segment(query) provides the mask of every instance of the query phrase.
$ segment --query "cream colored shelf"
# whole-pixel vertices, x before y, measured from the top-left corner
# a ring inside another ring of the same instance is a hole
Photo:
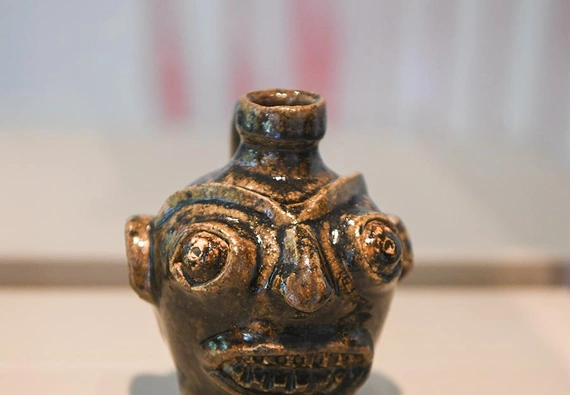
[[[570,393],[570,290],[560,288],[495,290],[427,289],[401,289],[397,294],[383,335],[377,349],[372,375],[359,395],[480,395],[508,394],[527,395],[566,395]],[[177,394],[173,367],[166,347],[160,338],[151,306],[137,299],[133,292],[123,289],[54,289],[34,290],[0,288],[0,310],[2,314],[0,345],[0,393],[14,395],[45,394],[72,395],[173,395]]]

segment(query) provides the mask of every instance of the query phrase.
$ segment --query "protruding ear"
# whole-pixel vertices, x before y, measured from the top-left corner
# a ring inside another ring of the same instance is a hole
[[[394,225],[398,235],[402,242],[404,249],[402,259],[402,273],[399,279],[402,279],[412,270],[413,266],[413,253],[411,244],[407,230],[400,218],[395,215],[390,214],[389,218]]]
[[[152,278],[150,250],[152,241],[153,225],[152,226],[153,216],[136,216],[129,218],[125,226],[125,234],[126,248],[129,270],[129,281],[131,286],[138,295],[143,299],[151,303],[155,302],[152,291]]]

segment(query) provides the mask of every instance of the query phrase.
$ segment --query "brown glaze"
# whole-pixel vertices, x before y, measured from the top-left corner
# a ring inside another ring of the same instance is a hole
[[[412,268],[412,251],[404,225],[398,218],[381,213],[368,197],[362,175],[340,177],[325,166],[318,152],[318,143],[325,133],[325,102],[318,94],[287,90],[268,90],[246,94],[236,105],[235,127],[242,140],[228,166],[200,179],[169,197],[156,217],[140,216],[129,219],[125,231],[131,284],[139,296],[155,305],[162,333],[169,344],[177,368],[181,392],[186,395],[259,394],[352,394],[362,385],[371,368],[374,341],[379,335],[386,317],[396,282]]]

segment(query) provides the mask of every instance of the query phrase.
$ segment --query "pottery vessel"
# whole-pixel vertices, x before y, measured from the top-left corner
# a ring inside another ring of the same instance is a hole
[[[170,348],[177,370],[181,393],[187,395],[257,394],[354,394],[366,379],[371,368],[375,343],[385,321],[396,284],[412,267],[412,251],[405,228],[397,217],[380,212],[367,194],[363,176],[357,174],[341,177],[324,165],[317,146],[326,131],[325,100],[315,93],[289,90],[267,90],[247,93],[237,103],[233,124],[241,139],[234,156],[226,167],[205,176],[169,197],[157,216],[135,216],[128,220],[125,232],[131,285],[138,295],[155,306],[161,331]]]

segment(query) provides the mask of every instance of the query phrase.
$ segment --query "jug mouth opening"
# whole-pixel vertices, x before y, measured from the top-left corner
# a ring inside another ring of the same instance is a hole
[[[316,143],[324,136],[326,128],[326,104],[324,98],[318,94],[306,91],[286,89],[269,89],[246,93],[237,103],[235,117],[235,127],[241,137],[241,141],[257,146],[279,149],[301,150],[316,147]]]
[[[276,89],[272,90],[253,91],[246,94],[246,98],[253,103],[265,107],[290,106],[295,107],[315,105],[324,101],[322,97],[315,93],[305,91],[295,90]]]

